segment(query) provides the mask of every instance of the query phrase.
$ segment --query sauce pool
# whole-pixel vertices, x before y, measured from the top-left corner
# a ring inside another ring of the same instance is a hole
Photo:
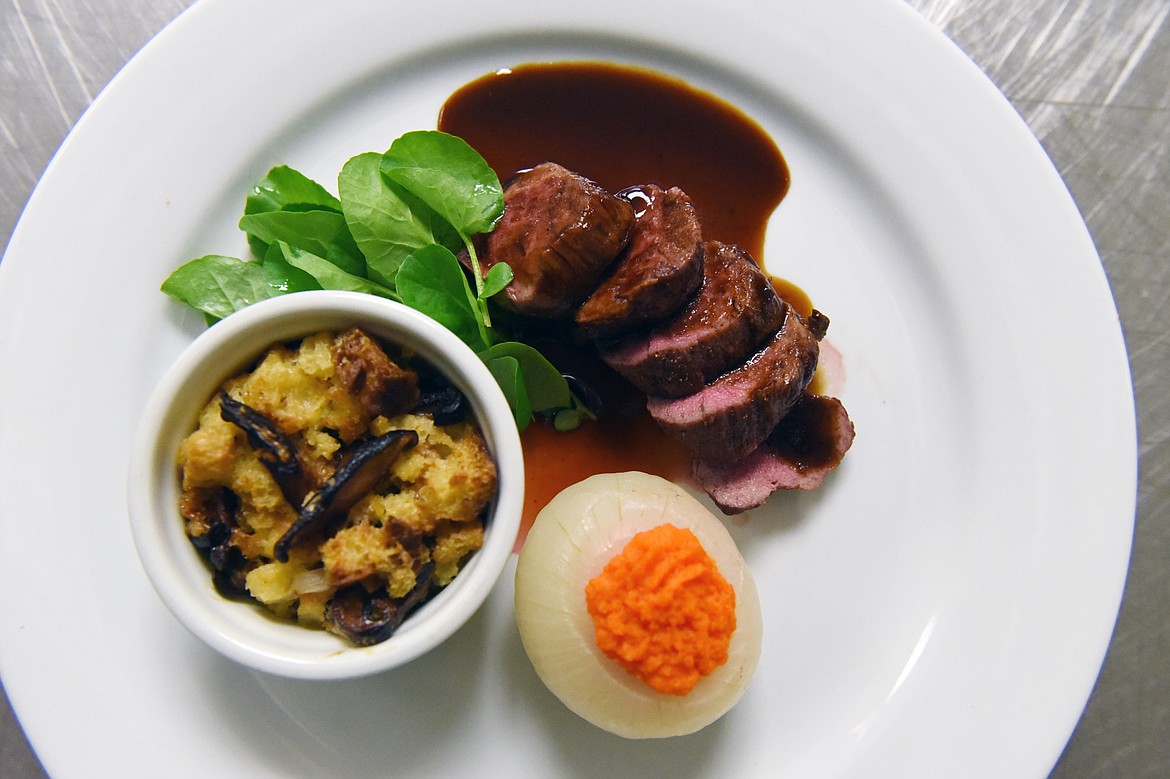
[[[505,183],[516,172],[550,160],[588,177],[612,192],[644,183],[681,187],[691,198],[703,223],[704,237],[738,245],[760,260],[767,221],[788,190],[790,172],[773,139],[754,121],[733,106],[682,81],[643,69],[591,62],[522,65],[478,78],[452,94],[441,109],[437,128],[463,138],[482,155]]]
[[[682,81],[643,69],[589,61],[523,65],[484,76],[453,92],[441,109],[437,129],[459,136],[479,152],[505,184],[515,172],[552,160],[589,178],[612,192],[643,183],[680,187],[690,196],[703,225],[704,238],[737,244],[761,261],[768,218],[788,191],[790,173],[772,137],[737,108]],[[560,370],[582,379],[602,396],[604,411],[597,422],[586,422],[573,432],[557,432],[543,420],[534,421],[522,435],[526,474],[526,500],[519,545],[539,510],[562,489],[593,474],[636,469],[676,481],[690,480],[691,460],[684,450],[657,428],[645,408],[645,398],[584,347],[574,349],[566,338],[535,344]],[[806,295],[791,283],[775,278],[776,290],[804,317],[813,309]]]
[[[592,350],[575,347],[568,337],[560,338],[554,333],[543,336],[526,334],[523,339],[534,346],[564,373],[573,377],[596,393],[595,403],[600,403],[598,421],[586,421],[574,430],[559,432],[545,420],[535,419],[521,435],[525,464],[525,497],[519,546],[539,511],[561,490],[592,475],[628,471],[643,471],[678,483],[691,479],[691,459],[686,450],[661,431],[646,409],[645,396],[596,357]]]

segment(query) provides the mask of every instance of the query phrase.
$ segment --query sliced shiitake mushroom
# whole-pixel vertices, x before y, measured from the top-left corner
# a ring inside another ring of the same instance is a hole
[[[267,468],[289,502],[295,506],[300,504],[307,492],[306,481],[297,452],[296,446],[290,438],[280,431],[273,421],[257,410],[233,398],[224,390],[219,393],[221,417],[242,429],[263,465]]]
[[[604,402],[601,396],[595,388],[584,380],[571,374],[566,373],[562,375],[571,391],[584,405],[587,410],[596,416],[600,416],[604,411]]]
[[[214,568],[213,583],[217,591],[225,597],[242,597],[248,595],[246,584],[246,576],[251,566],[249,561],[240,548],[230,544],[226,544],[215,548],[210,551],[209,560]]]
[[[425,367],[419,370],[419,384],[420,396],[411,413],[431,416],[436,425],[444,426],[455,424],[464,420],[469,412],[469,404],[466,396],[443,375]]]
[[[435,564],[431,562],[423,566],[417,575],[415,587],[404,598],[392,599],[384,588],[371,592],[359,582],[339,590],[330,600],[326,617],[331,629],[360,646],[367,646],[382,642],[393,634],[411,612],[427,599],[430,593]]]
[[[462,421],[466,418],[468,409],[467,399],[459,390],[452,386],[446,386],[423,393],[412,413],[428,415],[432,417],[435,424],[442,426],[455,424]]]
[[[227,487],[197,487],[184,490],[180,500],[180,512],[186,522],[188,534],[193,544],[201,550],[207,550],[228,540],[236,523],[235,516],[238,509],[239,498]]]
[[[418,434],[411,430],[396,430],[355,444],[340,467],[320,489],[308,494],[301,505],[297,520],[274,545],[274,553],[277,560],[286,562],[292,547],[309,534],[322,530],[335,519],[343,516],[384,477],[399,455],[418,443]]]
[[[195,547],[202,552],[214,570],[213,582],[220,593],[229,597],[246,595],[246,588],[244,582],[248,561],[239,548],[232,544],[232,536],[238,525],[236,517],[239,503],[238,497],[227,487],[213,488],[196,488],[185,491],[182,496],[180,510],[187,524],[188,535]]]

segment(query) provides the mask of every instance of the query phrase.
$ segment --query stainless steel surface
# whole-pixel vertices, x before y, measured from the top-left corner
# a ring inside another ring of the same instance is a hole
[[[1140,472],[1135,544],[1121,613],[1103,670],[1079,725],[1052,775],[1053,779],[1165,777],[1170,769],[1170,596],[1170,332],[1170,4],[1167,0],[909,0],[909,4],[949,35],[1005,93],[1047,149],[1085,217],[1112,285],[1128,345],[1138,407]],[[0,0],[0,229],[6,245],[22,208],[56,148],[87,106],[134,52],[191,3],[181,0]],[[44,776],[5,699],[0,704],[0,778],[19,779]],[[114,769],[95,766],[95,776]]]

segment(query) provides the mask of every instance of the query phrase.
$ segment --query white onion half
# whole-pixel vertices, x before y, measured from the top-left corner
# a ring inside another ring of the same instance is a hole
[[[662,478],[636,472],[592,476],[562,491],[538,514],[519,556],[515,584],[515,613],[523,645],[540,679],[568,708],[596,726],[626,738],[659,738],[692,733],[715,721],[739,701],[754,672],[760,655],[762,627],[759,599],[753,579],[734,542],[720,520],[680,487]],[[731,638],[728,661],[682,696],[658,693],[603,654],[594,641],[594,625],[585,605],[585,586],[638,533],[668,522],[693,532],[735,591],[737,627]]]

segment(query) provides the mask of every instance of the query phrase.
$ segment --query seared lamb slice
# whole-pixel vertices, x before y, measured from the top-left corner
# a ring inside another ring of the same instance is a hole
[[[837,398],[805,394],[759,447],[740,460],[729,463],[696,463],[693,472],[696,480],[725,514],[737,514],[761,506],[773,492],[782,489],[814,489],[838,466],[854,440],[855,429],[843,405]]]
[[[819,354],[819,343],[793,308],[786,303],[784,323],[768,342],[741,366],[723,375],[696,393],[677,399],[649,397],[646,408],[661,427],[683,443],[696,461],[717,463],[738,460],[759,446],[799,398],[814,374]]]
[[[576,314],[575,319],[583,335],[592,339],[616,336],[668,318],[682,309],[702,281],[702,232],[700,223],[690,198],[677,186],[666,191],[655,185],[644,185],[616,193],[633,204],[636,220],[627,246],[600,285],[586,300]]]
[[[627,338],[601,348],[600,353],[607,364],[646,394],[661,397],[682,397],[699,391],[708,383],[745,360],[758,349],[768,337],[779,329],[784,320],[785,307],[768,277],[749,254],[736,246],[708,241],[703,256],[703,280],[697,293],[678,315],[643,334]]]
[[[484,272],[498,262],[508,262],[515,277],[505,290],[503,304],[519,313],[546,318],[569,317],[596,287],[606,270],[626,245],[634,222],[634,209],[630,203],[607,192],[593,182],[554,163],[544,163],[517,175],[504,190],[505,210],[495,229],[486,238],[481,259]]]

